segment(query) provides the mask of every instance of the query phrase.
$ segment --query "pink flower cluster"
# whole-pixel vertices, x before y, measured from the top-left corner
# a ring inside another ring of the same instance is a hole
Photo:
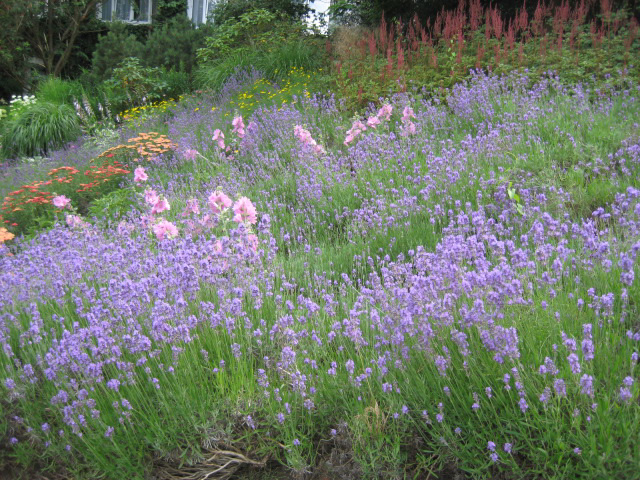
[[[164,212],[170,210],[170,205],[168,201],[164,196],[160,196],[152,189],[147,189],[144,193],[145,202],[152,207],[151,212],[152,215]],[[151,227],[158,240],[162,240],[165,238],[172,238],[178,235],[178,230],[176,226],[170,222],[164,219],[162,219]]]
[[[70,204],[71,200],[67,197],[63,195],[58,195],[52,199],[52,203],[55,207],[59,209],[64,209],[68,207],[66,206],[70,206]]]
[[[294,128],[294,136],[299,139],[302,144],[309,147],[317,154],[322,154],[326,153],[325,149],[315,141],[312,137],[310,132],[299,125],[295,125]]]
[[[175,238],[178,234],[178,230],[176,226],[172,223],[166,220],[162,220],[151,227],[158,240],[162,240],[165,238]]]
[[[233,133],[234,131],[240,139],[244,138],[245,134],[245,127],[242,116],[235,116],[232,122],[233,129]]]
[[[232,205],[232,201],[227,195],[220,191],[215,191],[209,196],[208,201],[209,206],[212,211],[217,214],[221,213]]]
[[[403,116],[401,120],[403,124],[403,129],[401,135],[408,136],[416,134],[416,125],[410,120],[416,118],[414,112],[412,108],[408,106],[406,106],[403,111]]]
[[[389,121],[392,113],[393,107],[389,104],[384,104],[375,115],[370,116],[367,120],[366,125],[359,120],[355,120],[352,125],[351,129],[347,131],[347,136],[343,144],[347,145],[353,141],[359,134],[365,131],[369,127],[374,129],[384,121]]]
[[[148,176],[144,168],[144,167],[139,166],[141,167],[137,167],[134,171],[134,182],[139,183],[144,182],[148,180]]]
[[[219,148],[224,150],[225,149],[225,145],[224,138],[225,138],[224,134],[220,129],[216,129],[214,132],[212,139],[216,142]]]
[[[238,223],[246,222],[250,224],[255,224],[257,221],[256,210],[250,199],[246,197],[242,197],[233,205],[233,209],[234,215],[233,220]]]
[[[348,145],[350,143],[362,132],[366,131],[367,127],[359,120],[355,120],[352,125],[351,129],[347,130],[347,136],[344,141],[344,145]]]

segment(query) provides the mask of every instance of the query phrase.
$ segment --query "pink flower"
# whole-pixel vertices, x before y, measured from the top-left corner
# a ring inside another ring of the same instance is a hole
[[[412,108],[408,106],[406,106],[403,111],[403,114],[402,121],[405,122],[410,120],[410,118],[416,118],[414,112]]]
[[[256,210],[254,206],[250,200],[246,197],[242,197],[234,204],[233,209],[234,214],[233,220],[238,223],[245,222],[245,221],[251,224],[255,224],[257,220],[256,214]]]
[[[414,123],[410,121],[407,123],[405,123],[405,125],[401,133],[402,136],[408,136],[416,134],[416,127]]]
[[[199,153],[197,150],[193,149],[188,149],[184,151],[183,155],[185,159],[190,161],[194,161]]]
[[[215,129],[212,139],[217,142],[219,148],[221,149],[225,149],[225,145],[224,140],[225,137],[223,132],[219,129]]]
[[[259,243],[258,237],[254,234],[249,234],[247,237],[247,242],[254,252],[257,251],[257,250]]]
[[[153,232],[158,240],[162,240],[166,237],[167,238],[172,238],[178,236],[178,230],[176,226],[167,220],[163,220],[156,224],[152,228]]]
[[[220,191],[215,191],[209,196],[208,200],[209,206],[214,213],[219,213],[228,208],[232,205],[232,200],[226,195]]]
[[[170,206],[168,202],[164,197],[160,197],[157,202],[153,205],[151,212],[151,214],[161,213],[161,212],[170,210]]]
[[[66,215],[65,220],[67,225],[70,227],[74,228],[86,225],[82,218],[76,215]]]
[[[66,208],[70,203],[72,201],[64,195],[60,195],[55,197],[52,200],[53,205],[57,208],[62,209]]]
[[[159,198],[155,190],[150,189],[146,189],[144,193],[145,202],[150,205],[152,206],[154,205],[158,202]]]
[[[134,171],[134,182],[144,182],[148,180],[148,176],[145,171],[144,167],[140,166],[141,167],[137,167]]]
[[[199,207],[197,199],[188,199],[186,205],[185,209],[182,213],[182,216],[187,216],[192,213],[196,215],[200,213]]]
[[[233,130],[233,131],[237,134],[239,138],[243,138],[245,134],[245,126],[241,115],[236,117],[235,116],[232,122]]]
[[[360,133],[366,131],[367,127],[359,120],[355,120],[352,125],[351,129],[347,131],[347,136],[344,142],[345,145],[347,145],[353,141]]]
[[[381,123],[379,118],[376,116],[370,116],[367,121],[367,125],[372,128],[374,128]]]
[[[392,112],[393,107],[392,106],[388,104],[384,104],[379,110],[377,115],[378,117],[383,118],[387,121],[389,120]]]
[[[295,125],[294,128],[294,134],[304,146],[310,146],[316,154],[322,154],[326,153],[324,148],[318,144],[312,137],[310,132],[299,125]]]

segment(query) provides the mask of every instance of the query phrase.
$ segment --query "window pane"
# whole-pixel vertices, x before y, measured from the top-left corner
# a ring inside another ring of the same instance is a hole
[[[150,20],[149,16],[150,4],[151,0],[139,0],[140,2],[140,6],[139,21],[145,21],[145,22]]]
[[[130,0],[117,0],[116,7],[116,18],[120,20],[126,21],[130,21],[130,11],[131,9]]]
[[[112,0],[106,0],[102,2],[101,17],[104,22],[105,21],[111,21],[112,19]]]

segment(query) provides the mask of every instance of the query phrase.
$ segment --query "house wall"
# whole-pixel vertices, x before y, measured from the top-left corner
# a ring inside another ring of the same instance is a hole
[[[122,21],[135,24],[151,23],[152,16],[157,10],[157,0],[140,0],[142,3],[141,13],[148,12],[148,16],[143,19],[134,19],[132,13],[131,4],[136,0],[105,0],[97,6],[97,17],[104,21]],[[187,0],[187,16],[197,25],[206,23],[210,11],[215,3],[215,0]]]

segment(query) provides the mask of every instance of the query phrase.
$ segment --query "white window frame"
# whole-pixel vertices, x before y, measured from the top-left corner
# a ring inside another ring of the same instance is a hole
[[[135,12],[133,4],[134,0],[129,0],[129,14],[128,19],[123,19],[116,16],[118,4],[119,1],[125,1],[123,0],[111,0],[111,21],[121,21],[130,24],[151,24],[151,20],[153,5],[153,0],[139,0],[141,4],[146,1],[148,10],[148,16],[146,20],[135,20],[134,18]],[[97,15],[99,19],[102,19],[102,11],[104,4],[102,1],[98,6],[97,11]]]
[[[196,26],[206,24],[208,19],[209,12],[211,8],[216,3],[212,0],[201,0],[204,2],[203,9],[203,16],[201,24],[196,24]],[[187,5],[187,15],[190,20],[195,24],[194,13],[193,9],[194,5],[194,0],[188,0]]]

